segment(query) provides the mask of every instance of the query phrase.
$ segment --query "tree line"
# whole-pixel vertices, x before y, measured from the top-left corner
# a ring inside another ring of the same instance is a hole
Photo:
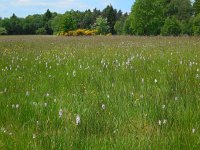
[[[113,34],[117,34],[119,26],[116,29],[115,26],[116,22],[120,20],[124,20],[128,17],[128,13],[124,13],[120,10],[114,9],[113,6],[109,5],[104,9],[102,11],[97,9],[96,8],[92,10],[88,9],[88,10],[82,12],[80,11],[76,11],[72,10],[68,11],[63,14],[59,14],[55,12],[52,12],[48,9],[44,14],[38,15],[40,14],[30,15],[24,18],[20,18],[18,17],[14,14],[9,18],[3,18],[5,19],[0,18],[0,34],[17,35],[22,35],[46,34],[50,35],[59,33],[60,32],[66,32],[78,29],[98,29],[101,35],[102,34],[106,34],[110,33]]]
[[[0,19],[0,34],[16,35],[25,34],[46,34],[50,35],[54,34],[58,34],[61,32],[66,32],[75,30],[80,29],[86,29],[90,30],[97,29],[99,34],[138,35],[175,35],[173,36],[182,35],[200,35],[200,0],[195,0],[193,3],[189,0],[135,0],[130,13],[124,13],[120,10],[114,9],[112,5],[109,5],[101,11],[96,8],[92,10],[89,9],[83,12],[71,10],[66,12],[63,14],[59,14],[55,12],[51,12],[49,9],[43,14],[30,15],[24,18],[19,18],[14,14],[9,18]]]
[[[133,6],[132,5],[131,13],[127,19],[126,21],[127,23],[128,30],[128,34],[141,35],[167,35],[165,36],[172,35],[176,36],[179,35],[200,35],[200,0],[196,0],[193,2],[189,0],[136,0]]]

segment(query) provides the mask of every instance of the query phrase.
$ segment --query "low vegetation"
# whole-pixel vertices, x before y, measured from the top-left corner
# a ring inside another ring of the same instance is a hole
[[[200,86],[200,47],[199,38],[195,37],[140,37],[108,36],[75,37],[37,36],[5,36],[0,38],[0,149],[112,149],[198,149],[200,146],[200,100],[200,94],[199,90]]]

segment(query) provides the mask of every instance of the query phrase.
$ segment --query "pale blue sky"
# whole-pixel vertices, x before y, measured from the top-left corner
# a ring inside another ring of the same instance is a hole
[[[131,7],[134,2],[134,0],[0,0],[0,17],[4,18],[5,17],[9,17],[14,13],[18,16],[20,17],[24,17],[30,14],[40,14],[44,13],[48,9],[59,13],[63,13],[68,10],[72,9],[77,10],[83,10],[96,8],[101,9],[105,8],[108,4],[112,4],[114,8],[120,9],[124,12],[130,12]]]

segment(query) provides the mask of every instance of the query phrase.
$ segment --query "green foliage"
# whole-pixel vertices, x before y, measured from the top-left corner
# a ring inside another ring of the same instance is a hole
[[[94,25],[94,19],[93,21],[92,14],[93,14],[90,10],[86,10],[83,16],[82,21],[81,23],[80,21],[79,28],[84,28],[85,29],[90,28],[93,23]]]
[[[182,30],[181,34],[186,35],[192,35],[193,31],[192,30],[192,19],[188,20],[190,21],[183,21],[185,20],[181,21],[181,30]]]
[[[53,16],[53,15],[49,9],[48,9],[44,15],[43,17],[44,23],[44,27],[46,31],[47,34],[51,35],[53,33],[53,29],[51,27],[51,20]]]
[[[190,18],[192,14],[192,6],[190,0],[136,0],[132,8],[132,10],[129,18],[130,20],[130,26],[129,28],[127,24],[126,26],[126,30],[131,30],[131,34],[132,33],[136,35],[157,35],[161,34],[165,35],[176,35],[181,33],[184,34],[189,34],[189,36],[192,32],[191,27]],[[162,29],[162,33],[161,33],[161,29]]]
[[[196,35],[200,35],[200,14],[198,14],[193,20],[192,26],[193,34]]]
[[[96,22],[94,26],[95,29],[99,31],[97,32],[100,34],[106,35],[105,34],[109,33],[109,28],[108,24],[107,19],[100,17],[99,16],[96,20]]]
[[[1,17],[0,18],[0,27],[2,27],[2,25],[3,21]]]
[[[46,29],[43,27],[41,28],[40,28],[36,30],[36,34],[41,35],[46,35],[47,33]]]
[[[193,6],[193,8],[195,16],[197,16],[200,12],[200,0],[195,0]]]
[[[125,35],[132,35],[133,33],[133,29],[131,27],[131,22],[133,21],[130,16],[128,16],[125,21],[123,28],[123,31]]]
[[[71,14],[67,13],[63,15],[59,15],[54,18],[51,23],[52,29],[53,27],[54,34],[56,34],[60,32],[67,32],[71,30],[75,30],[77,27],[76,21],[73,18]]]
[[[124,22],[120,21],[117,21],[115,24],[114,28],[116,33],[119,35],[123,34],[123,28]]]
[[[172,0],[168,1],[169,0],[165,1],[165,9],[164,9],[166,17],[170,17],[175,16],[177,19],[182,20],[188,21],[190,18],[192,14],[192,8],[191,1],[189,0]]]
[[[5,27],[7,31],[8,34],[13,34],[11,35],[19,34],[23,34],[22,21],[22,19],[18,18],[14,13],[10,18],[10,19],[7,18],[3,20],[3,27]]]
[[[4,27],[0,27],[0,35],[6,35],[7,33],[6,29]]]
[[[51,25],[51,26],[54,32],[54,34],[56,34],[63,31],[63,25],[61,25],[63,22],[63,15],[58,15],[52,20]]]
[[[124,29],[124,28],[126,21],[127,17],[123,16],[123,18],[121,15],[121,17],[116,23],[114,27],[116,33],[119,35],[125,34]]]
[[[114,6],[111,5],[109,5],[103,10],[102,15],[103,17],[107,19],[107,22],[109,27],[109,31],[113,34],[115,34],[115,30],[114,27],[117,20],[117,10],[112,7]]]
[[[161,29],[166,32],[170,32],[172,34],[166,27],[169,22],[169,20],[166,19],[175,17],[179,23],[180,30],[172,35],[177,35],[181,29],[180,34],[186,34],[191,35],[194,30],[196,34],[198,26],[192,25],[191,18],[193,18],[192,14],[198,15],[200,3],[199,0],[195,1],[193,6],[194,12],[192,12],[192,6],[190,0],[136,0],[132,7],[130,15],[119,10],[114,9],[111,4],[101,11],[96,8],[92,10],[78,11],[72,10],[68,11],[64,14],[59,14],[52,12],[48,9],[44,14],[38,15],[30,15],[24,18],[19,18],[14,14],[9,18],[0,19],[0,27],[6,28],[7,34],[11,35],[28,34],[35,34],[42,29],[46,30],[45,34],[57,34],[61,32],[66,33],[69,31],[73,31],[77,29],[85,29],[90,30],[94,28],[99,28],[99,34],[106,34],[108,33],[122,35],[120,34],[143,35],[161,35]],[[104,20],[100,19],[99,25],[96,24],[97,18],[100,18],[100,15]],[[166,24],[165,20],[168,21]]]
[[[51,20],[52,18],[52,14],[50,10],[48,8],[47,10],[43,17],[44,21],[47,22]]]
[[[170,18],[168,18],[166,19],[163,27],[162,26],[161,34],[167,36],[172,35],[176,36],[180,34],[181,32],[181,23],[174,17]]]
[[[36,34],[36,30],[43,27],[44,25],[44,23],[42,15],[30,15],[26,17],[23,22],[23,30],[24,34]]]
[[[162,0],[136,0],[132,8],[130,20],[131,22],[131,27],[133,31],[134,34],[139,35],[158,35],[160,32],[161,28],[163,24],[163,5]]]
[[[61,23],[62,28],[63,26],[63,31],[66,32],[68,31],[77,29],[77,24],[76,20],[74,20],[72,15],[68,14],[64,14],[62,22]]]

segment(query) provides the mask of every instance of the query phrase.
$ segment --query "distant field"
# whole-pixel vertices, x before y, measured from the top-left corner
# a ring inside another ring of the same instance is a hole
[[[8,149],[15,150],[32,149],[36,150],[49,149],[75,149],[79,150],[84,149],[117,149],[115,150],[148,149],[156,150],[165,149],[199,149],[200,145],[200,37],[147,37],[111,36],[77,37],[35,36],[0,36],[0,150]]]

